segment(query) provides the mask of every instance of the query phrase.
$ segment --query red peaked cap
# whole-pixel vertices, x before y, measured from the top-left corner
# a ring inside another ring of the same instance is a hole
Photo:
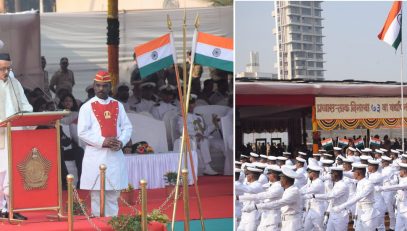
[[[102,71],[98,71],[94,79],[94,81],[101,82],[105,82],[103,83],[110,82],[111,82],[111,77],[109,73],[105,71],[101,70]]]

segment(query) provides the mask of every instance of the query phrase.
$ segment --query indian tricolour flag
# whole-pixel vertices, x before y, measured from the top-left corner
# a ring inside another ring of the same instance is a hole
[[[172,35],[169,33],[165,35],[138,46],[134,50],[136,57],[137,63],[140,70],[140,74],[142,78],[154,73],[162,69],[172,65],[176,62],[175,57],[175,52]]]
[[[321,143],[322,147],[326,150],[332,150],[333,148],[333,142],[332,138],[327,138],[329,139],[322,140]]]
[[[343,148],[349,145],[349,140],[344,138],[339,138],[338,141],[338,147]]]
[[[402,37],[401,25],[402,15],[402,2],[400,1],[395,1],[393,4],[386,21],[381,31],[378,36],[379,39],[387,43],[397,49],[401,41]]]
[[[372,146],[380,147],[381,143],[381,140],[378,138],[370,137],[370,142],[369,142],[371,147]]]
[[[227,71],[233,72],[233,39],[229,38],[221,37],[196,31],[194,37],[193,45],[194,44],[192,51],[193,62],[200,65],[204,66],[208,66]]]
[[[356,139],[354,142],[355,148],[361,149],[360,150],[365,148],[364,141],[362,138],[358,138],[360,139]]]

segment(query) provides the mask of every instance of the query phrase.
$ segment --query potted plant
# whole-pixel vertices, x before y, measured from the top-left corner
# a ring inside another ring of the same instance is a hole
[[[135,204],[134,189],[133,185],[129,183],[127,188],[122,190],[121,191],[121,196],[129,205],[133,205]],[[125,207],[125,203],[120,200],[121,205],[124,205]]]
[[[135,215],[124,215],[116,216],[112,217],[110,221],[108,223],[112,228],[113,230],[122,231],[141,231],[141,216],[142,215],[139,214]],[[164,228],[169,221],[169,220],[168,216],[162,213],[158,210],[154,210],[149,214],[147,214],[147,220],[149,224],[156,223],[161,223]]]
[[[169,196],[175,187],[177,179],[177,173],[171,171],[164,174],[165,187],[167,196]]]

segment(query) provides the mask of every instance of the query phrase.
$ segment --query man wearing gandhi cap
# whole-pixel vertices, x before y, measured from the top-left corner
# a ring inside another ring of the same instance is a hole
[[[281,209],[281,214],[282,226],[281,230],[293,230],[299,231],[303,230],[302,221],[302,211],[303,203],[301,195],[299,190],[294,184],[295,179],[298,177],[298,174],[290,168],[286,166],[281,167],[282,173],[280,177],[281,186],[285,189],[281,199],[264,203],[260,203],[253,206],[247,206],[241,209],[247,211],[262,210]]]
[[[365,177],[367,165],[366,164],[354,163],[352,165],[354,173],[354,178],[358,181],[356,189],[356,193],[348,199],[348,201],[340,205],[336,205],[332,208],[331,212],[339,213],[348,208],[355,203],[356,205],[355,230],[358,231],[366,231],[364,230],[372,231],[376,230],[378,224],[377,220],[379,213],[374,207],[374,187],[372,183]]]
[[[129,120],[122,104],[108,95],[111,88],[111,78],[109,73],[105,71],[99,71],[95,76],[93,85],[95,92],[95,96],[86,102],[81,108],[79,112],[78,123],[78,136],[86,145],[83,161],[83,168],[81,178],[81,189],[91,190],[91,202],[92,214],[96,216],[100,216],[100,186],[98,178],[99,172],[99,167],[102,163],[107,166],[106,174],[106,178],[105,205],[105,216],[117,216],[118,212],[118,201],[119,193],[121,189],[127,188],[128,182],[127,170],[123,153],[121,149],[130,139],[132,131],[132,126]]]
[[[10,56],[8,53],[0,53],[0,121],[4,121],[8,117],[18,112],[26,111],[33,112],[33,107],[29,103],[24,93],[22,86],[16,78],[11,78],[9,75],[12,69],[11,64],[12,64]],[[8,215],[7,208],[3,207],[4,203],[4,195],[8,200],[8,179],[7,175],[8,169],[8,149],[7,128],[0,128],[0,213],[2,209],[0,216],[4,217]],[[18,214],[14,214],[14,219],[26,219],[26,218]]]

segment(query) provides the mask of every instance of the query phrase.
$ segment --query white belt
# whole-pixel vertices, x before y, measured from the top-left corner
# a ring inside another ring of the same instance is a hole
[[[357,207],[363,210],[366,209],[372,209],[374,204],[374,202],[359,202],[358,204],[357,202]]]
[[[295,213],[297,214],[286,214],[281,216],[282,221],[289,221],[295,219],[298,215],[299,217],[300,213]]]

